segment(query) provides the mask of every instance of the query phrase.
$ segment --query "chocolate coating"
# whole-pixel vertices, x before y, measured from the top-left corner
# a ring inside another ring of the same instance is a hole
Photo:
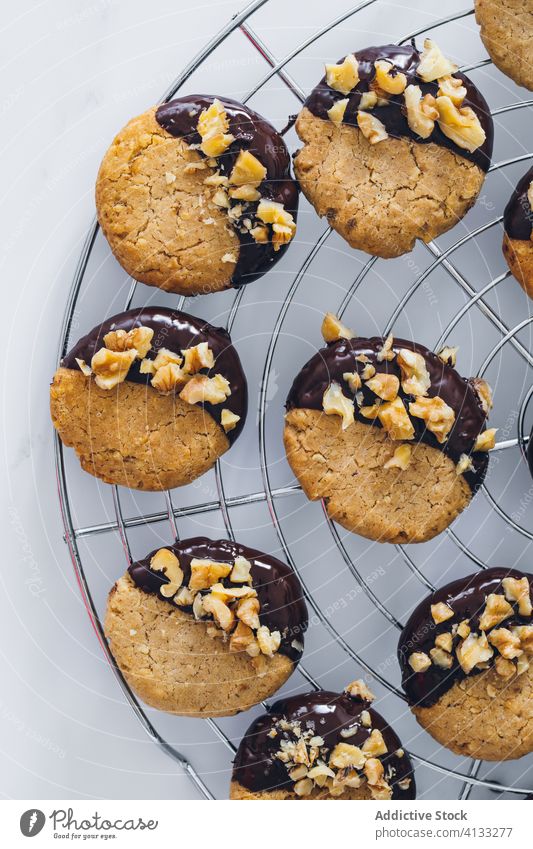
[[[251,564],[252,586],[256,589],[260,605],[259,617],[261,625],[265,625],[272,631],[278,630],[282,636],[279,651],[296,663],[301,658],[302,650],[292,645],[293,641],[303,644],[308,622],[308,616],[300,582],[292,569],[274,557],[229,540],[210,540],[204,536],[174,542],[166,547],[176,555],[184,574],[184,583],[188,584],[191,572],[191,560],[195,558],[231,563],[239,556],[245,557]],[[159,590],[168,580],[164,574],[150,570],[150,562],[158,548],[145,558],[132,564],[128,571],[135,584],[146,593],[157,593],[159,598],[175,606],[172,600],[161,595]],[[192,606],[180,606],[179,609],[192,614]]]
[[[247,382],[237,353],[231,343],[231,338],[225,329],[217,328],[202,320],[185,313],[157,307],[133,309],[107,319],[78,341],[62,360],[61,367],[79,370],[76,358],[90,362],[93,356],[104,344],[103,338],[109,331],[121,329],[128,331],[136,327],[145,326],[154,330],[151,349],[146,357],[154,360],[161,347],[177,353],[181,350],[206,341],[215,356],[215,364],[211,372],[203,368],[202,373],[211,374],[221,373],[230,383],[231,394],[223,403],[215,405],[207,403],[201,405],[220,425],[222,409],[226,407],[241,418],[236,427],[226,434],[232,444],[244,427],[247,411]],[[152,375],[140,373],[140,360],[135,360],[128,372],[126,380],[149,386]]]
[[[528,442],[527,453],[527,459],[530,472],[533,477],[533,428],[532,428]]]
[[[453,76],[462,80],[467,91],[467,95],[462,105],[471,107],[479,119],[486,135],[484,144],[472,153],[456,144],[443,133],[437,123],[429,138],[423,139],[411,130],[408,124],[404,104],[403,94],[389,96],[389,104],[385,106],[376,106],[370,112],[383,123],[389,135],[395,138],[409,138],[421,144],[434,143],[446,148],[478,165],[482,170],[487,171],[491,161],[494,137],[493,123],[488,104],[469,78],[457,71]],[[438,82],[424,83],[416,74],[420,59],[420,54],[414,44],[405,46],[391,45],[369,47],[354,53],[359,65],[359,83],[349,96],[346,110],[344,114],[343,123],[357,127],[357,114],[362,94],[370,90],[370,84],[375,75],[374,62],[380,59],[386,59],[407,76],[407,85],[414,84],[419,86],[424,97],[428,93],[436,97],[438,92]],[[303,105],[316,116],[323,119],[328,119],[327,112],[335,103],[346,96],[327,85],[325,76],[311,93]]]
[[[477,632],[479,628],[479,620],[485,606],[486,596],[492,593],[504,593],[501,584],[504,577],[523,578],[525,573],[512,569],[498,567],[480,571],[474,574],[449,583],[429,596],[415,608],[401,634],[398,647],[398,656],[402,674],[402,683],[410,704],[417,706],[431,706],[458,681],[467,677],[453,652],[453,666],[448,670],[433,664],[424,673],[414,673],[408,662],[409,656],[415,651],[429,654],[438,635],[451,630],[452,624],[458,624],[465,619],[470,620],[469,624],[472,631]],[[455,616],[436,625],[431,614],[431,605],[444,601],[454,612]],[[515,605],[513,615],[496,626],[509,628],[515,625],[531,624],[533,617],[520,616]],[[533,576],[527,575],[532,593],[533,591]],[[482,671],[474,668],[468,675],[478,674]]]
[[[519,240],[530,241],[533,227],[533,214],[528,197],[528,192],[530,185],[533,180],[533,166],[528,171],[519,181],[505,209],[503,221],[505,231],[510,238]]]
[[[470,382],[460,376],[456,370],[443,362],[437,355],[418,343],[394,338],[393,351],[403,348],[411,350],[423,356],[431,381],[428,397],[438,396],[455,411],[456,420],[445,444],[439,443],[434,434],[427,429],[423,420],[409,416],[415,429],[415,440],[425,443],[444,452],[456,463],[463,454],[470,455],[477,437],[485,428],[486,417],[477,394]],[[319,350],[302,369],[295,379],[286,402],[287,409],[298,408],[322,410],[323,395],[331,382],[336,381],[341,385],[344,394],[351,398],[353,393],[343,379],[343,373],[356,371],[361,374],[366,364],[355,361],[356,356],[365,354],[377,372],[392,374],[401,379],[401,372],[396,360],[378,362],[377,355],[384,343],[383,337],[342,339]],[[473,492],[477,491],[485,476],[489,458],[485,451],[471,454],[474,470],[463,474]],[[363,383],[362,391],[365,405],[372,405],[376,399],[375,394]],[[358,405],[354,404],[356,418],[363,423],[381,427],[379,420],[370,420],[359,413]],[[406,395],[400,387],[399,395],[406,405],[414,396]]]
[[[291,786],[291,782],[284,764],[273,756],[279,748],[279,738],[270,738],[268,733],[277,721],[283,718],[289,722],[300,721],[303,729],[309,729],[323,738],[326,746],[331,749],[341,742],[360,747],[370,735],[372,729],[376,728],[381,731],[389,752],[379,759],[383,762],[386,776],[389,765],[395,772],[390,782],[393,789],[393,799],[415,799],[416,789],[411,762],[405,753],[401,758],[394,753],[402,747],[399,738],[378,713],[371,709],[370,704],[362,699],[326,691],[317,691],[279,700],[274,703],[266,713],[257,718],[249,727],[238,748],[234,762],[233,779],[252,792],[267,791]],[[372,718],[372,728],[368,728],[359,723],[362,710],[368,710]],[[357,731],[347,739],[340,735],[341,730],[355,725],[359,724]],[[411,776],[410,788],[403,790],[396,783]]]
[[[211,105],[214,99],[218,99],[224,106],[229,122],[229,131],[236,139],[217,160],[220,173],[228,177],[240,151],[249,150],[267,168],[267,176],[258,189],[263,198],[279,202],[296,218],[298,203],[298,185],[290,176],[290,157],[283,139],[273,126],[256,112],[231,99],[206,95],[191,95],[162,104],[156,111],[156,120],[171,135],[182,138],[189,144],[199,144],[202,140],[196,129],[200,113]],[[236,232],[241,242],[238,260],[232,279],[232,286],[239,287],[257,279],[285,253],[288,243],[275,252],[272,242],[258,244],[248,232],[243,233],[236,227]],[[243,219],[251,214],[245,211]]]

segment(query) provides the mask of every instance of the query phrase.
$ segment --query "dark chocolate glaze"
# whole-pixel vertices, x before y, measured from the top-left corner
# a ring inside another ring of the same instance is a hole
[[[229,540],[211,540],[205,537],[197,537],[179,541],[165,547],[174,552],[184,573],[184,583],[188,584],[191,572],[191,559],[209,559],[216,562],[232,563],[238,555],[244,557],[251,562],[252,585],[257,592],[260,605],[259,617],[261,625],[265,625],[272,631],[279,631],[282,637],[279,651],[295,663],[299,661],[303,650],[304,634],[307,628],[308,616],[300,582],[292,569],[274,557]],[[128,571],[135,584],[146,593],[157,593],[159,598],[175,606],[172,600],[160,595],[159,588],[169,581],[164,574],[150,570],[150,562],[158,548],[145,558],[132,564]],[[192,607],[179,606],[179,610],[192,613]]]
[[[506,577],[523,578],[525,573],[512,569],[498,567],[484,570],[450,583],[433,593],[415,608],[401,634],[398,647],[398,656],[402,674],[402,683],[410,704],[418,706],[431,706],[458,681],[467,677],[459,664],[455,655],[456,644],[460,642],[459,636],[454,638],[453,652],[454,664],[449,670],[432,664],[425,673],[414,673],[408,662],[409,656],[415,651],[427,653],[434,647],[435,638],[441,633],[450,632],[452,625],[467,619],[472,632],[478,632],[479,620],[485,606],[486,596],[492,593],[503,593],[502,579]],[[454,612],[456,616],[438,624],[434,622],[431,613],[431,605],[444,601]],[[519,615],[515,604],[514,615],[499,624],[498,628],[531,623],[533,617],[524,617]],[[532,593],[533,589],[533,575],[527,575]],[[473,669],[468,675],[479,674],[482,670]]]
[[[269,122],[253,110],[231,99],[207,95],[191,95],[162,104],[156,111],[156,120],[171,135],[182,138],[189,144],[199,144],[202,140],[196,129],[200,113],[211,105],[214,99],[218,99],[224,106],[229,122],[229,131],[236,139],[222,155],[217,158],[219,170],[225,176],[229,176],[240,150],[250,150],[267,169],[267,176],[258,189],[263,198],[279,202],[296,218],[298,203],[298,187],[290,173],[290,157],[282,137]],[[231,282],[234,287],[239,287],[255,280],[282,257],[289,244],[275,251],[272,243],[257,243],[250,234],[236,227],[235,231],[241,242],[238,260]],[[250,204],[242,219],[250,217],[250,210],[254,210],[257,204]]]
[[[236,427],[226,434],[232,444],[244,427],[247,411],[247,382],[237,353],[231,343],[231,338],[225,329],[217,328],[202,320],[185,313],[157,307],[132,310],[113,316],[94,328],[75,345],[63,358],[61,365],[66,368],[79,369],[76,359],[81,359],[90,364],[92,357],[104,344],[103,337],[112,330],[124,329],[128,331],[136,327],[145,326],[154,330],[151,349],[146,357],[154,360],[160,348],[166,348],[176,353],[188,347],[207,342],[215,357],[215,365],[211,371],[201,370],[208,375],[221,374],[230,382],[231,394],[223,403],[215,405],[207,403],[201,405],[220,425],[222,409],[226,407],[241,418]],[[128,372],[127,380],[149,386],[152,375],[140,373],[140,360],[135,360]]]
[[[431,386],[427,393],[429,397],[438,396],[455,411],[456,420],[447,440],[444,444],[439,443],[434,434],[427,430],[422,419],[409,416],[415,429],[415,440],[423,442],[444,452],[456,463],[462,454],[470,455],[477,436],[485,429],[486,417],[479,398],[471,383],[460,376],[455,369],[441,361],[437,355],[421,345],[410,341],[394,338],[393,351],[406,348],[422,355],[431,379]],[[401,380],[401,372],[396,360],[377,362],[377,354],[385,343],[382,337],[342,339],[319,350],[303,368],[294,380],[286,402],[287,409],[298,408],[322,410],[323,394],[333,380],[338,382],[348,397],[354,395],[343,379],[343,373],[356,371],[361,374],[366,364],[356,361],[355,356],[365,354],[377,372],[394,374]],[[463,474],[473,492],[477,491],[485,476],[488,463],[488,452],[477,452],[471,455],[474,470]],[[377,396],[368,389],[363,381],[362,391],[365,405],[373,405]],[[371,420],[360,415],[358,406],[355,402],[355,415],[358,420],[369,425],[381,426],[379,420]],[[404,393],[400,387],[399,395],[408,409],[408,402],[414,398]]]
[[[430,137],[426,139],[421,138],[409,128],[405,111],[403,94],[389,97],[389,105],[374,107],[370,112],[383,123],[389,135],[395,138],[409,138],[421,144],[434,143],[446,148],[478,165],[482,170],[487,171],[491,162],[494,137],[493,123],[488,104],[469,78],[457,71],[453,76],[462,80],[467,91],[467,95],[462,105],[471,107],[479,119],[486,135],[485,143],[472,153],[458,146],[442,132],[437,123]],[[346,110],[344,114],[343,123],[357,127],[357,114],[362,94],[370,90],[370,85],[375,75],[374,61],[386,59],[407,76],[407,85],[414,84],[419,86],[424,97],[428,93],[436,97],[438,90],[438,82],[424,83],[416,74],[420,59],[420,54],[414,44],[405,46],[389,45],[367,48],[354,53],[359,65],[359,83],[350,95]],[[329,87],[324,77],[311,93],[303,105],[316,116],[323,119],[328,119],[327,113],[335,102],[347,96]]]
[[[528,190],[530,185],[533,180],[533,166],[519,181],[504,211],[504,229],[507,235],[513,239],[530,241],[533,227],[533,214],[528,197]]]
[[[527,453],[527,459],[530,472],[533,477],[533,428],[532,428],[528,442]]]
[[[402,747],[399,738],[380,715],[372,709],[367,701],[342,694],[325,691],[317,691],[279,700],[250,725],[238,748],[234,762],[232,779],[253,792],[267,791],[291,786],[291,782],[284,764],[273,756],[279,748],[280,735],[272,739],[268,734],[278,720],[300,721],[302,730],[309,729],[324,739],[325,744],[331,751],[338,743],[343,742],[360,747],[370,735],[372,729],[380,729],[389,752],[380,758],[384,766],[386,778],[389,766],[394,772],[389,782],[393,788],[393,800],[416,799],[416,789],[412,765],[408,756],[399,757],[396,753]],[[359,723],[362,710],[368,710],[372,718],[372,727],[368,728]],[[341,729],[350,728],[358,724],[357,732],[348,738],[343,738],[340,733]],[[410,786],[403,791],[396,782],[411,777]]]

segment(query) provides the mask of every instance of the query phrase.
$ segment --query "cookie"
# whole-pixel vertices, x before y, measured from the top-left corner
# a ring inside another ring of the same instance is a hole
[[[533,577],[515,569],[491,568],[453,582],[434,592],[416,608],[401,634],[398,651],[404,689],[412,710],[418,721],[438,742],[458,755],[493,761],[515,759],[533,751],[533,674],[529,661],[533,648],[533,622],[531,596]]]
[[[302,654],[307,612],[299,580],[288,566],[271,556],[229,540],[212,540],[198,536],[152,552],[144,559],[132,564],[127,574],[118,580],[110,593],[105,621],[105,631],[115,660],[132,689],[149,705],[171,713],[192,716],[227,716],[245,710],[276,692],[292,673]]]
[[[355,681],[341,694],[321,690],[280,700],[270,707],[267,713],[257,718],[248,729],[237,751],[230,789],[230,798],[252,800],[332,799],[351,800],[398,800],[415,799],[416,793],[412,765],[397,736],[386,722],[370,705],[374,697],[362,681]]]
[[[450,62],[433,42],[427,39],[421,55],[413,45],[372,47],[350,54],[338,65],[326,65],[326,75],[310,94],[296,120],[296,131],[304,145],[294,158],[295,173],[304,194],[317,211],[352,247],[383,258],[397,257],[413,249],[417,239],[428,242],[453,227],[476,201],[491,161],[493,142],[493,124],[488,105],[473,83]]]
[[[251,109],[230,99],[201,95],[189,95],[150,109],[129,122],[116,137],[104,157],[97,177],[96,198],[98,220],[115,256],[124,269],[135,279],[166,291],[189,295],[218,291],[252,282],[266,272],[283,254],[294,235],[298,196],[297,184],[290,177],[290,158],[282,137],[267,121]]]
[[[456,349],[446,348],[437,355],[418,343],[391,337],[359,338],[329,313],[322,327],[327,346],[319,350],[297,374],[287,398],[284,437],[287,459],[308,498],[324,500],[328,515],[346,529],[380,542],[411,543],[427,541],[442,531],[467,506],[484,479],[488,463],[488,450],[494,446],[495,429],[485,430],[486,417],[492,404],[490,389],[483,379],[464,380],[454,368]]]
[[[494,64],[506,75],[525,88],[533,91],[533,70],[531,66],[531,54],[533,46],[533,21],[531,0],[475,0],[475,12],[476,20],[480,27],[480,36]]]
[[[533,243],[532,239],[533,221],[532,203],[533,199],[533,166],[519,181],[505,209],[503,222],[504,226],[503,253],[511,272],[528,295],[533,299]]]
[[[74,448],[83,469],[106,482],[144,490],[162,490],[188,484],[211,468],[219,457],[226,452],[242,431],[247,412],[247,384],[238,356],[226,331],[185,313],[162,308],[143,308],[122,313],[103,322],[81,339],[64,357],[51,385],[51,414],[53,423],[65,445]]]

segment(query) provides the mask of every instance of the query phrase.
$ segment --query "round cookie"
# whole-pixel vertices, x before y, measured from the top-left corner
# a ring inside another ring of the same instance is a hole
[[[188,484],[211,468],[219,457],[226,452],[242,430],[247,412],[247,385],[238,355],[227,332],[185,313],[162,308],[143,308],[122,313],[103,322],[81,339],[65,356],[54,376],[50,394],[52,421],[64,444],[74,448],[84,470],[106,482],[136,489],[157,491]]]
[[[237,750],[230,789],[230,799],[263,800],[290,800],[303,799],[324,800],[415,799],[416,790],[411,763],[395,733],[381,716],[369,706],[373,697],[362,681],[355,681],[341,694],[321,690],[280,700],[270,707],[268,713],[257,718],[248,729]]]
[[[290,158],[282,137],[266,120],[249,108],[232,100],[203,95],[190,95],[153,108],[131,120],[116,137],[104,157],[97,177],[96,198],[98,220],[115,256],[124,269],[137,280],[168,291],[189,295],[218,291],[252,282],[267,271],[283,254],[294,234],[298,197],[297,185],[290,177]]]
[[[228,716],[247,709],[276,692],[292,673],[302,654],[304,634],[307,627],[307,612],[299,580],[289,567],[275,558],[229,540],[214,540],[199,537],[175,542],[172,546],[152,552],[144,559],[132,564],[126,575],[119,579],[110,592],[105,622],[105,632],[117,665],[132,688],[147,704],[170,713],[191,716]]]
[[[504,211],[504,236],[502,249],[510,271],[528,295],[533,299],[533,214],[530,196],[533,200],[533,166],[519,181]]]
[[[458,755],[493,761],[515,759],[533,751],[533,672],[528,663],[533,649],[533,623],[531,597],[533,577],[513,569],[491,568],[450,583],[426,598],[413,612],[400,637],[398,655],[402,671],[403,686],[412,710],[418,721],[437,741]]]
[[[486,101],[468,78],[457,72],[457,67],[447,60],[433,42],[426,40],[422,55],[413,45],[370,47],[350,55],[337,65],[326,65],[326,75],[308,97],[296,121],[296,131],[304,145],[294,159],[295,174],[306,197],[318,212],[353,247],[383,258],[397,257],[413,249],[416,239],[428,242],[455,225],[475,202],[492,158],[493,124]]]
[[[287,398],[284,437],[287,458],[307,497],[314,501],[323,498],[329,517],[351,531],[380,542],[411,543],[427,541],[445,529],[470,501],[484,479],[488,463],[487,449],[493,447],[495,430],[485,430],[485,420],[492,404],[489,385],[479,379],[464,380],[449,363],[455,362],[455,349],[444,349],[438,356],[420,344],[390,337],[358,338],[329,313],[324,320],[323,334],[329,345],[319,350],[297,375]]]
[[[476,20],[480,27],[480,36],[494,64],[505,74],[518,84],[533,91],[533,70],[531,66],[531,53],[533,45],[533,5],[530,0],[475,0],[475,10]]]

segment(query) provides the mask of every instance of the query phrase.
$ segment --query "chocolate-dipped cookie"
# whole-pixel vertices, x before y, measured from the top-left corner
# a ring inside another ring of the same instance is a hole
[[[475,10],[476,20],[480,27],[480,36],[494,64],[505,74],[518,84],[533,91],[533,70],[531,60],[533,44],[533,6],[531,0],[475,0]]]
[[[504,227],[503,252],[509,268],[513,275],[529,296],[533,299],[533,243],[532,239],[533,221],[533,166],[519,181],[504,211]]]
[[[316,210],[351,246],[383,258],[397,257],[411,250],[418,238],[427,242],[454,226],[475,202],[492,159],[493,124],[488,105],[474,84],[447,59],[433,41],[425,40],[422,54],[413,45],[370,47],[348,55],[338,65],[326,65],[326,75],[307,98],[296,122],[296,130],[304,145],[295,158],[295,173],[306,196]]]
[[[297,184],[291,179],[289,154],[282,138],[272,125],[250,108],[230,99],[204,95],[189,95],[153,108],[130,121],[114,140],[101,163],[96,186],[98,220],[116,258],[127,272],[138,280],[168,291],[189,295],[218,291],[251,282],[267,271],[283,254],[294,235],[298,196]]]
[[[115,660],[132,689],[149,705],[171,713],[192,716],[227,716],[245,710],[271,695],[287,680],[301,657],[307,621],[307,612],[300,583],[292,569],[274,557],[232,541],[196,537],[152,552],[144,559],[134,563],[110,591],[105,622],[105,631]]]
[[[51,417],[64,444],[74,448],[82,466],[86,471],[107,482],[145,490],[161,490],[187,484],[211,468],[242,431],[247,412],[247,384],[238,356],[226,331],[185,313],[162,308],[144,308],[125,312],[104,321],[78,342],[62,360],[51,385]]]
[[[331,314],[326,314],[321,331],[328,345],[312,357],[295,378],[287,399],[284,438],[287,460],[310,500],[323,499],[329,516],[347,529],[374,540],[397,543],[426,542],[447,527],[467,505],[483,481],[488,463],[488,450],[494,446],[495,430],[484,427],[492,402],[490,389],[484,380],[462,378],[454,368],[456,349],[446,348],[437,355],[418,343],[390,337],[360,338]]]
[[[268,713],[257,718],[248,729],[236,753],[229,798],[252,800],[333,799],[350,800],[359,799],[398,800],[415,799],[416,791],[411,762],[402,748],[398,737],[382,717],[370,707],[373,696],[362,681],[355,681],[341,694],[324,691],[318,691],[280,700],[270,707]]]
[[[457,754],[492,761],[518,758],[533,751],[533,674],[529,662],[533,649],[533,622],[531,596],[533,576],[515,569],[491,568],[452,582],[433,593],[414,610],[400,637],[398,655],[402,671],[403,685],[413,712],[419,722],[437,741]]]

